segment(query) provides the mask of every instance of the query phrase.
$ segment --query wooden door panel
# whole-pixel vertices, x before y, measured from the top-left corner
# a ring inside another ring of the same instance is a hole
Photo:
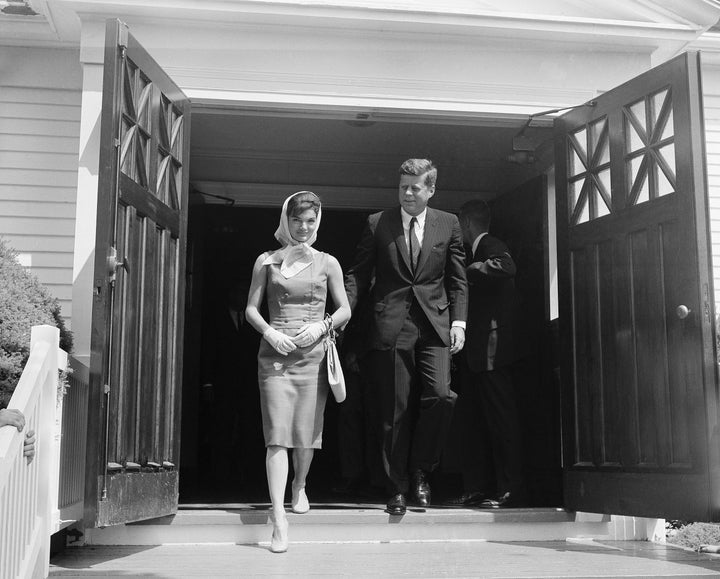
[[[633,401],[632,408],[636,415],[637,432],[630,431],[627,435],[636,437],[638,454],[636,464],[641,467],[657,467],[666,464],[660,457],[667,451],[666,428],[666,407],[662,398],[668,386],[667,365],[667,347],[664,329],[668,320],[663,302],[662,257],[659,252],[658,227],[650,230],[638,230],[630,233],[627,240],[629,261],[626,274],[630,279],[630,309],[634,325],[632,346],[635,357],[635,371],[628,377]]]
[[[707,298],[710,281],[708,241],[704,222],[706,204],[701,170],[703,157],[692,134],[701,130],[699,85],[690,85],[688,77],[698,78],[696,57],[685,54],[601,96],[595,104],[570,112],[556,122],[556,143],[560,285],[560,322],[564,356],[563,385],[565,432],[565,493],[567,506],[575,509],[633,515],[704,519],[714,516],[716,499],[708,492],[716,483],[709,470],[709,437],[718,419],[714,414],[716,389],[708,343],[712,344]],[[683,319],[676,314],[680,304],[689,307],[692,313]]]
[[[602,357],[601,363],[598,364],[599,377],[598,384],[601,389],[595,396],[594,407],[594,430],[597,440],[594,457],[595,463],[608,467],[613,467],[620,463],[621,442],[616,429],[607,427],[609,422],[608,417],[616,416],[619,406],[617,386],[619,382],[618,375],[617,353],[613,346],[614,336],[612,329],[617,318],[613,289],[616,284],[617,268],[614,248],[612,240],[605,240],[592,247],[597,266],[592,273],[593,282],[598,303],[596,323],[600,324],[597,341]],[[600,272],[606,272],[603,276]]]
[[[593,446],[593,433],[597,428],[594,418],[595,399],[599,388],[598,380],[599,376],[597,364],[599,357],[594,354],[596,336],[589,331],[593,326],[590,321],[598,318],[594,291],[597,287],[596,266],[596,252],[590,248],[574,252],[571,255],[574,284],[573,289],[573,305],[575,333],[575,354],[578,358],[574,364],[578,382],[576,393],[577,401],[577,419],[575,423],[576,452],[572,462],[577,465],[593,464],[594,451]]]
[[[153,222],[157,224],[161,224],[162,228],[169,230],[176,239],[179,233],[180,219],[177,210],[173,210],[162,202],[157,196],[149,196],[136,182],[121,174],[120,202],[129,207],[133,207],[141,215],[146,217]]]
[[[103,395],[91,401],[98,441],[88,452],[96,469],[92,486],[97,504],[91,523],[104,526],[170,514],[176,510],[178,497],[179,406],[184,276],[185,234],[187,219],[189,101],[128,32],[125,25],[116,21],[108,23],[106,34],[105,91],[101,135],[101,165],[96,256],[97,297],[93,317],[93,373]],[[113,251],[123,267],[112,266]]]

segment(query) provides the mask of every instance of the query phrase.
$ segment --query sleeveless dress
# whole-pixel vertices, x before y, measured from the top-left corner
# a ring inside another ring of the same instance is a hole
[[[328,392],[328,386],[324,344],[322,338],[313,345],[295,350],[283,357],[265,340],[261,340],[258,356],[258,373],[264,438],[266,446],[277,445],[290,448],[321,448],[324,410]],[[312,264],[288,280],[281,274],[279,264],[265,265],[267,274],[266,295],[270,325],[275,329],[290,336],[295,336],[299,328],[308,323],[320,321],[324,318],[327,293],[328,254],[320,252],[315,254]]]

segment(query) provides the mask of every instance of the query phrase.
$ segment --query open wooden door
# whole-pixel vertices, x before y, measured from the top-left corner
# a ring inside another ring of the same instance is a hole
[[[564,473],[565,507],[575,510],[686,520],[718,520],[720,499],[718,483],[717,394],[714,355],[712,285],[705,177],[699,55],[688,52],[600,96],[595,103],[567,113],[555,122],[562,362]]]
[[[86,525],[106,526],[170,514],[177,510],[185,257],[187,216],[190,107],[186,97],[129,33],[126,24],[110,20],[107,25],[102,109],[94,299],[91,350],[91,394],[89,415]]]

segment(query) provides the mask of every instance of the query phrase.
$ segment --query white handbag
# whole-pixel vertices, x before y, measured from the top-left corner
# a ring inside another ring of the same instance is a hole
[[[336,344],[336,333],[333,327],[332,317],[326,316],[328,323],[328,330],[325,342],[328,380],[329,385],[337,402],[340,403],[344,401],[346,397],[346,389],[344,376]]]

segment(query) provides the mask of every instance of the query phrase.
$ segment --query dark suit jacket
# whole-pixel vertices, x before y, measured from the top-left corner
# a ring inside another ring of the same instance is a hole
[[[413,276],[403,230],[400,206],[369,216],[358,246],[354,263],[348,270],[345,277],[346,290],[352,308],[375,280],[371,295],[373,318],[369,338],[371,349],[385,350],[393,348],[414,297],[443,342],[449,346],[449,333],[451,321],[465,321],[467,314],[467,283],[464,265],[464,251],[459,221],[455,215],[430,208],[427,209],[423,241],[418,260],[418,268]]]
[[[476,372],[500,368],[518,359],[519,355],[517,340],[517,325],[519,321],[519,302],[514,280],[516,266],[505,243],[487,233],[480,241],[467,270],[467,275],[470,286],[470,299],[465,346],[464,350],[469,368]],[[482,272],[471,264],[485,263],[486,273]],[[489,368],[488,359],[492,361]]]

